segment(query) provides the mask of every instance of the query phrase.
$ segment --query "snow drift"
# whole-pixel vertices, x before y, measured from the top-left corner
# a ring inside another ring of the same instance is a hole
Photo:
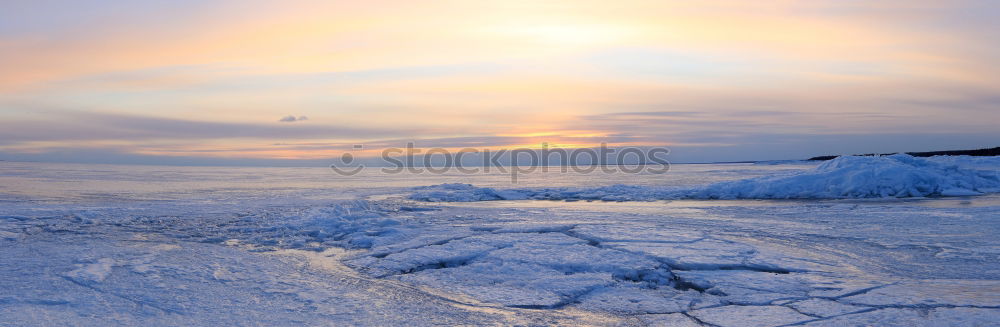
[[[419,188],[409,199],[430,202],[463,202],[505,200],[591,200],[614,201],[646,201],[670,199],[812,199],[965,196],[1000,192],[1000,162],[997,158],[947,157],[918,158],[903,154],[887,156],[843,156],[823,163],[813,169],[788,175],[770,176],[723,182],[691,188],[659,187],[619,185],[591,188],[498,189],[477,187],[467,184],[444,184]]]

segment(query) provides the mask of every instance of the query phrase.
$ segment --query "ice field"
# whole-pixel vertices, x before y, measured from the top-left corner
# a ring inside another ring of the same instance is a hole
[[[386,175],[373,168],[353,177],[337,176],[323,168],[229,168],[0,163],[0,323],[13,326],[204,325],[410,325],[783,326],[995,326],[1000,317],[1000,162],[997,158],[846,157],[823,163],[676,165],[663,175],[541,172],[523,177],[513,186],[505,175]]]

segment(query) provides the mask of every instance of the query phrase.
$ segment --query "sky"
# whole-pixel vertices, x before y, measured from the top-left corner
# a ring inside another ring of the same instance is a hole
[[[69,162],[203,164],[266,164],[322,161],[363,145],[361,156],[413,142],[419,147],[488,148],[589,147],[604,143],[614,146],[666,146],[676,162],[792,159],[831,154],[980,148],[1000,145],[1000,66],[1000,1],[866,1],[854,0],[764,1],[571,0],[446,1],[10,0],[0,3],[0,159]]]

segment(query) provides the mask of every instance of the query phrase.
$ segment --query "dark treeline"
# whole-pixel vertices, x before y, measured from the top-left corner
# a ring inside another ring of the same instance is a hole
[[[906,154],[917,157],[927,157],[941,155],[958,155],[981,156],[996,156],[1000,155],[1000,147],[995,147],[991,148],[987,148],[971,150],[956,150],[942,151],[920,152],[906,152]],[[839,157],[836,155],[827,155],[825,156],[820,156],[809,158],[808,160],[822,161],[829,160]],[[861,156],[890,155],[897,153],[891,153],[877,154],[872,153],[868,154],[859,155]]]

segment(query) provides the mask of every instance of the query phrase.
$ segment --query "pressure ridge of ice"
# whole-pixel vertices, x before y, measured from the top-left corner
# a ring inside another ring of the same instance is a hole
[[[887,156],[843,156],[823,163],[812,169],[789,175],[768,176],[724,182],[691,188],[617,185],[591,188],[498,189],[477,187],[467,184],[444,184],[420,188],[409,197],[414,200],[432,202],[465,202],[499,200],[592,200],[615,201],[646,201],[668,199],[809,199],[967,196],[1000,191],[1000,162],[997,158],[949,157],[918,158],[903,154]]]

